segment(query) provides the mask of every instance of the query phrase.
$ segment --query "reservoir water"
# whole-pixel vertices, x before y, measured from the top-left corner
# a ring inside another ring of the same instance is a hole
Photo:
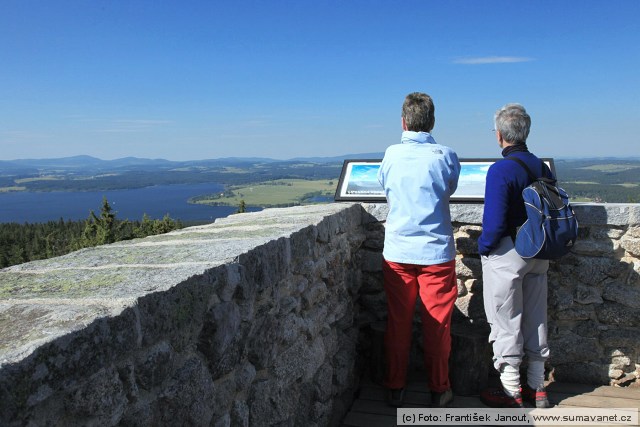
[[[174,219],[185,221],[212,221],[218,218],[225,217],[237,211],[237,206],[211,206],[188,204],[188,199],[193,196],[216,193],[223,189],[223,185],[214,183],[196,184],[163,185],[136,189],[77,192],[22,192],[0,193],[0,222],[32,223],[63,220],[82,220],[87,219],[92,209],[98,216],[102,205],[103,196],[107,198],[118,219],[141,220],[144,213],[153,219],[159,219],[168,214]],[[252,211],[260,210],[248,208]]]

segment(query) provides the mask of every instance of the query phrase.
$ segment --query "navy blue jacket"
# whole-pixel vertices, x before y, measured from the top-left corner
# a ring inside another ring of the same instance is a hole
[[[484,208],[481,235],[478,240],[478,250],[481,255],[487,255],[498,246],[501,239],[514,234],[516,228],[522,225],[527,219],[522,193],[523,189],[532,182],[523,166],[512,160],[503,159],[496,162],[489,168],[486,178]],[[512,152],[509,156],[518,158],[526,164],[537,177],[542,173],[542,161],[533,154],[527,151]],[[544,167],[544,176],[551,177],[549,169]]]

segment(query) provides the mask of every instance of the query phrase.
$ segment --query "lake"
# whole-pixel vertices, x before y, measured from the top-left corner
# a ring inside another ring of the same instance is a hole
[[[218,218],[225,217],[237,211],[237,207],[197,205],[186,203],[190,197],[222,191],[224,185],[213,183],[196,184],[163,185],[136,189],[77,192],[22,192],[0,193],[0,222],[35,223],[62,219],[67,220],[83,220],[88,218],[90,209],[99,215],[104,195],[107,199],[118,219],[141,220],[144,213],[153,219],[159,219],[168,214],[174,219],[185,221],[212,221]],[[247,208],[251,211],[261,210],[258,208]]]

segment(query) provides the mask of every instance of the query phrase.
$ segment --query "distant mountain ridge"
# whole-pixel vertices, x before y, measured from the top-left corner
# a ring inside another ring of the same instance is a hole
[[[89,155],[80,155],[67,157],[38,159],[34,158],[6,160],[0,160],[0,165],[10,165],[29,166],[38,165],[49,166],[62,165],[68,167],[81,164],[85,165],[97,165],[108,164],[112,166],[117,165],[154,164],[169,164],[173,165],[187,163],[212,162],[284,162],[295,161],[328,162],[340,161],[346,159],[380,159],[384,156],[384,152],[366,153],[348,154],[336,156],[323,156],[297,157],[283,160],[264,157],[227,157],[204,159],[197,159],[177,161],[158,158],[153,159],[136,157],[131,156],[109,160],[105,160]],[[592,157],[582,156],[572,156],[570,157],[556,157],[556,159],[563,159],[574,160],[578,159],[591,160],[640,160],[640,156],[628,156],[624,157],[614,156],[596,156]]]
[[[324,163],[340,162],[346,159],[381,159],[385,153],[348,154],[343,156],[323,157],[299,157],[286,160],[258,157],[229,157],[210,159],[179,161],[174,161],[163,159],[153,159],[133,157],[127,157],[110,160],[105,160],[87,155],[56,158],[32,159],[0,160],[0,172],[36,173],[39,169],[50,170],[58,168],[68,170],[80,170],[89,169],[104,170],[123,169],[135,167],[147,168],[152,167],[172,167],[205,165],[209,166],[217,164],[274,163],[299,162]]]
[[[162,170],[184,168],[232,166],[246,166],[264,164],[285,164],[299,162],[319,164],[331,164],[340,163],[348,159],[383,159],[384,152],[348,154],[339,156],[323,157],[299,157],[283,160],[260,157],[229,157],[210,159],[175,161],[158,158],[154,159],[134,157],[126,157],[110,160],[105,160],[87,155],[82,155],[58,158],[32,159],[0,160],[0,175],[36,175],[40,173],[55,173],[56,171],[101,173],[109,171],[117,172]],[[610,157],[584,157],[556,158],[555,161],[568,161],[572,162],[577,160],[594,161],[640,161],[640,156],[622,158],[612,156]]]
[[[104,160],[94,157],[86,155],[80,155],[76,156],[58,158],[36,159],[20,159],[0,162],[2,166],[6,164],[24,167],[48,168],[55,167],[71,168],[80,167],[89,167],[93,166],[98,167],[104,166],[115,167],[135,165],[145,165],[176,164],[180,162],[174,162],[163,159],[148,159],[144,158],[128,157],[111,160]]]

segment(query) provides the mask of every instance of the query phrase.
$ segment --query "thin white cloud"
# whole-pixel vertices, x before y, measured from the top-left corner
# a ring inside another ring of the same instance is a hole
[[[163,124],[172,123],[172,121],[166,120],[161,120],[141,119],[119,119],[114,121],[117,123],[127,124],[138,125],[150,125]]]
[[[273,135],[265,134],[223,134],[219,135],[220,140],[221,139],[263,139],[273,137]]]
[[[15,130],[8,130],[0,132],[0,135],[8,137],[17,138],[35,138],[45,136],[45,134],[31,131]]]
[[[512,63],[529,62],[535,59],[527,57],[503,56],[489,56],[485,57],[460,58],[452,61],[457,64],[474,65],[487,64],[508,63]]]
[[[101,129],[96,129],[95,132],[104,133],[117,133],[138,132],[152,130],[155,128],[160,127],[164,125],[173,123],[173,121],[167,120],[136,119],[117,119],[115,120],[106,120],[108,127]]]

